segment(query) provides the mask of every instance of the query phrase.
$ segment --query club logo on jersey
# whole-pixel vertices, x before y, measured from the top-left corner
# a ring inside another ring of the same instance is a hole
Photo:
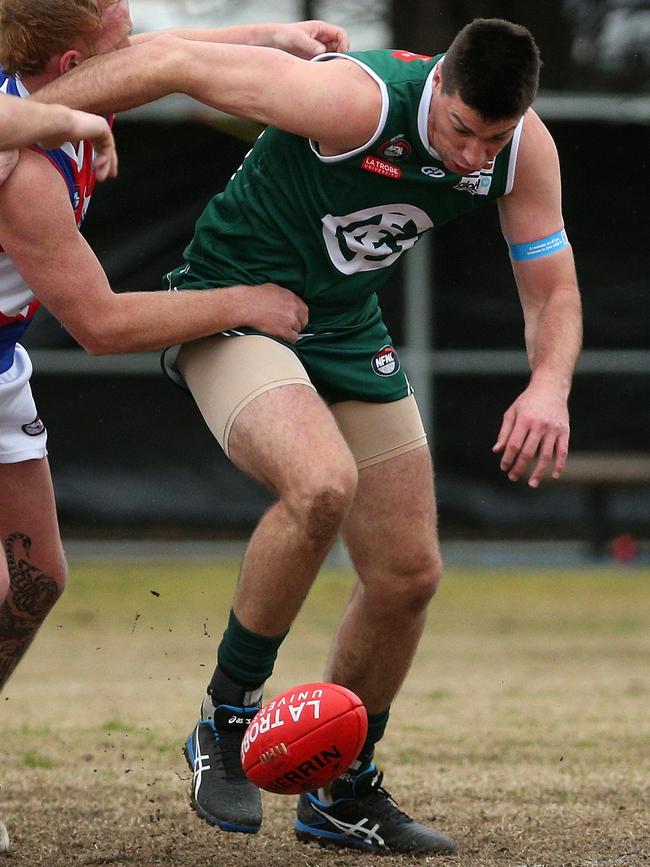
[[[371,363],[373,369],[375,373],[381,376],[391,376],[398,372],[400,368],[400,363],[396,350],[390,345],[386,345],[378,352],[373,357]]]
[[[29,436],[35,437],[45,433],[45,425],[37,414],[35,419],[31,422],[21,426],[22,431]]]
[[[411,154],[412,150],[410,145],[402,133],[382,143],[378,151],[379,155],[389,160],[398,161],[405,159]]]
[[[328,214],[322,218],[322,232],[328,254],[332,263],[337,270],[347,275],[389,267],[398,259],[405,250],[410,249],[424,232],[433,226],[431,219],[423,210],[405,203],[395,203],[388,205],[380,205],[340,216]]]
[[[392,52],[392,56],[396,58],[405,62],[412,62],[418,60],[428,61],[432,59],[432,57],[427,55],[419,54],[408,51],[400,50]]]
[[[446,177],[446,173],[444,169],[438,167],[430,166],[421,166],[421,172],[428,177],[435,179],[438,179]]]
[[[402,174],[402,169],[377,157],[366,155],[360,167],[367,171],[378,174],[384,177],[395,179],[399,179]]]

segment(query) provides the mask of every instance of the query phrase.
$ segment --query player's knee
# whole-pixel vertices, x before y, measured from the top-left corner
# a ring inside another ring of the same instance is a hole
[[[52,578],[56,584],[57,594],[56,599],[60,598],[66,588],[69,572],[68,563],[62,550],[56,559],[53,571]]]
[[[303,481],[299,491],[294,491],[291,500],[291,510],[309,538],[316,542],[330,541],[337,533],[355,495],[357,482],[357,469],[351,458],[333,464],[323,464],[315,468]]]
[[[392,603],[414,612],[420,611],[426,608],[438,589],[442,573],[442,561],[438,552],[423,552],[404,564],[402,570],[398,572],[393,583],[394,598]]]
[[[31,616],[44,617],[51,610],[63,594],[66,587],[68,575],[68,565],[63,551],[61,549],[52,555],[51,560],[38,562],[38,571],[34,573],[29,589],[25,587],[23,591],[30,601],[25,605]]]
[[[6,568],[2,569],[3,565],[0,561],[0,607],[8,595],[9,589],[9,576]]]

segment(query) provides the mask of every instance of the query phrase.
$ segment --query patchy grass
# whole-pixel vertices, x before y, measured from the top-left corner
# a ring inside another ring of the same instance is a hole
[[[388,788],[405,809],[456,837],[462,853],[455,859],[429,859],[429,863],[476,867],[640,867],[650,863],[650,834],[646,813],[650,797],[650,679],[650,571],[641,569],[536,570],[450,570],[432,607],[418,656],[392,712],[391,723],[377,753]],[[332,853],[299,845],[292,835],[294,799],[265,794],[265,823],[260,835],[227,835],[199,822],[187,805],[188,772],[180,751],[213,668],[216,645],[224,626],[237,573],[236,565],[161,563],[72,564],[71,585],[1,697],[3,774],[0,780],[0,815],[14,839],[6,864],[59,867],[100,864],[183,867],[329,867],[380,862],[351,852]],[[284,647],[267,695],[320,677],[330,639],[354,580],[345,570],[323,572]],[[411,858],[382,857],[381,867],[414,863]]]

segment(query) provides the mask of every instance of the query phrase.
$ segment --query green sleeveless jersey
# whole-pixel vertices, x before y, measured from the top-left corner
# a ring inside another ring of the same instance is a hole
[[[185,252],[186,266],[175,273],[178,288],[273,281],[297,293],[310,307],[310,326],[347,326],[364,320],[377,310],[376,292],[388,278],[402,253],[414,245],[422,233],[511,191],[521,122],[511,142],[483,169],[465,178],[446,169],[428,140],[427,123],[434,69],[441,56],[430,58],[399,51],[376,50],[345,55],[323,55],[319,62],[342,56],[360,64],[379,84],[382,95],[382,111],[375,134],[367,144],[343,155],[321,157],[316,142],[270,127],[263,132],[223,192],[212,199],[197,223],[195,235]]]

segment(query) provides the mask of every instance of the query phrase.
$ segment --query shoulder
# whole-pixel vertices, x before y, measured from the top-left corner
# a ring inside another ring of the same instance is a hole
[[[513,189],[513,194],[519,194],[530,188],[536,187],[547,182],[554,182],[559,176],[559,161],[556,145],[549,131],[538,115],[533,109],[529,109],[525,116],[518,150],[516,171]]]
[[[23,186],[30,186],[34,184],[43,184],[46,188],[61,182],[59,173],[47,152],[35,146],[30,146],[21,149],[19,159],[14,174]]]
[[[396,84],[410,82],[425,82],[442,55],[435,56],[421,55],[406,51],[387,49],[377,49],[366,51],[348,53],[347,57],[366,67],[371,73],[380,77],[388,84]]]
[[[0,188],[0,212],[4,220],[10,220],[19,224],[26,220],[35,228],[44,223],[50,224],[56,220],[72,218],[66,184],[61,174],[50,161],[43,152],[28,148],[21,150],[18,162],[14,170],[7,180]]]

